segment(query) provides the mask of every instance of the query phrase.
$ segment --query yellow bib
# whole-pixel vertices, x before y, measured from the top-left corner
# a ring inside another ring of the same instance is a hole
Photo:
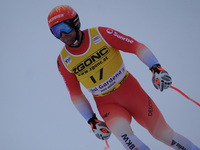
[[[61,58],[66,67],[69,71],[74,73],[79,81],[95,96],[100,96],[108,94],[120,86],[121,83],[125,80],[128,75],[128,73],[126,70],[122,60],[121,55],[119,51],[109,46],[104,40],[99,33],[98,34],[97,28],[91,28],[88,30],[90,39],[89,40],[90,43],[88,49],[84,54],[78,55],[74,55],[72,54],[64,47],[61,52]]]

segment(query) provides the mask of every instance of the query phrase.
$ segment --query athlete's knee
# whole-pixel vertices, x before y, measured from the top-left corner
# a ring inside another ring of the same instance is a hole
[[[111,131],[117,138],[120,137],[121,137],[121,135],[125,134],[129,135],[133,135],[133,132],[130,125],[130,121],[124,118],[112,118],[114,119],[107,120],[106,123],[108,127]]]
[[[162,130],[158,130],[154,129],[156,130],[152,133],[151,133],[154,138],[168,145],[170,145],[171,144],[174,132],[171,128],[167,128],[167,129],[160,131]]]

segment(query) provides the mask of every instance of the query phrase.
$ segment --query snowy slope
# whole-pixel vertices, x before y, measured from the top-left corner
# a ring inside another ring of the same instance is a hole
[[[76,110],[70,101],[69,95],[62,78],[57,70],[56,61],[58,55],[63,45],[62,43],[52,36],[48,28],[47,19],[48,14],[53,7],[62,4],[67,4],[72,6],[79,14],[83,29],[96,26],[105,26],[113,28],[136,39],[149,47],[159,60],[162,65],[169,73],[173,79],[173,84],[182,90],[194,99],[200,102],[199,86],[200,82],[199,78],[200,50],[199,46],[200,40],[200,0],[127,0],[67,0],[69,1],[55,0],[50,1],[44,0],[39,1],[31,0],[19,0],[13,2],[2,0],[0,3],[1,32],[0,41],[0,51],[1,49],[0,61],[1,68],[0,83],[0,150],[78,150],[82,149],[87,150],[103,150],[105,143],[97,139],[90,131],[90,127]],[[151,73],[148,69],[136,56],[128,54],[122,53],[126,65],[128,69],[138,80],[146,91],[152,98],[158,106],[169,124],[176,131],[187,137],[200,147],[200,121],[199,117],[200,113],[200,108],[193,104],[176,92],[170,89],[161,93],[154,88],[151,82]],[[157,141],[144,129],[133,120],[132,125],[135,134],[147,145],[153,150],[170,150],[170,148]],[[123,148],[113,135],[109,141],[110,146],[110,150],[122,150]],[[95,112],[97,112],[96,107],[90,94],[83,89],[86,95],[90,101]]]

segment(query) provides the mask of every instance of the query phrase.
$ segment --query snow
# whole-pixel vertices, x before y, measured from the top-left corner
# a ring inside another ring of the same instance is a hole
[[[142,0],[138,1],[134,0],[103,0],[99,1],[95,0],[70,0],[66,1],[58,0],[53,0],[49,1],[45,0],[38,1],[32,0],[21,0],[10,2],[11,1],[1,0],[0,7],[1,28],[0,45],[1,52],[0,59],[1,76],[0,83],[0,150],[61,150],[72,149],[77,150],[81,149],[88,150],[102,150],[107,145],[102,141],[98,140],[90,131],[90,127],[71,103],[70,98],[62,78],[57,69],[56,61],[63,44],[54,37],[49,30],[47,22],[47,16],[51,9],[60,4],[67,4],[73,7],[79,14],[82,26],[81,29],[98,26],[104,26],[113,28],[121,32],[134,38],[149,47],[172,77],[173,81],[173,85],[180,89],[192,98],[200,102],[199,86],[200,82],[199,77],[200,51],[199,47],[200,39],[200,8],[200,0]],[[199,116],[200,112],[200,108],[175,91],[171,89],[161,92],[156,90],[151,82],[151,73],[148,69],[136,56],[128,54],[122,53],[123,58],[127,68],[137,79],[145,90],[155,102],[160,109],[167,121],[174,130],[188,138],[200,147],[200,121]],[[170,148],[156,140],[143,128],[133,120],[131,125],[136,135],[147,145],[152,149],[170,150]],[[110,150],[122,150],[123,148],[113,134],[109,140]],[[98,113],[95,104],[90,94],[83,88],[85,94],[90,101],[95,112]]]

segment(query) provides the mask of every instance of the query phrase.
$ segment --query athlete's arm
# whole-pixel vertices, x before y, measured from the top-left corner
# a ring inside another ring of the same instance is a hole
[[[67,70],[63,64],[63,63],[59,54],[57,61],[59,71],[61,74],[64,80],[68,90],[70,94],[71,99],[74,105],[81,114],[86,120],[87,121],[91,118],[93,117],[94,113],[89,102],[85,96],[84,95],[81,89],[80,84],[75,75]]]
[[[114,48],[122,51],[131,53],[137,55],[138,58],[145,64],[150,68],[154,65],[159,63],[158,61],[151,51],[143,44],[138,42],[134,39],[119,32],[113,29],[104,27],[98,27],[98,30],[101,35],[108,44],[109,45]]]

